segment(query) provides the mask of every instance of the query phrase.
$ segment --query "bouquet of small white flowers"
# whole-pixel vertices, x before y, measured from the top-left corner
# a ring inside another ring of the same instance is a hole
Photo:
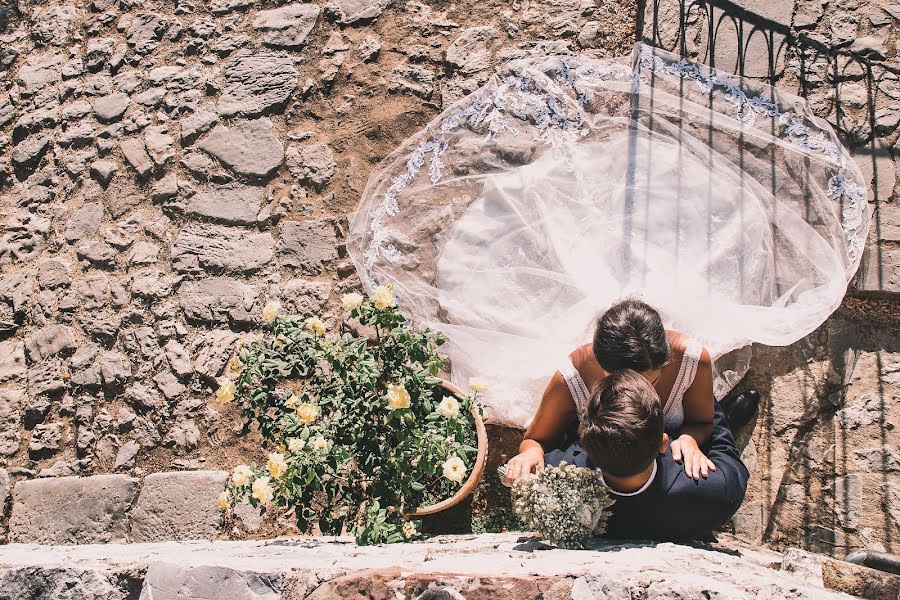
[[[607,510],[614,502],[597,471],[562,463],[558,466],[545,466],[536,472],[520,478],[513,484],[511,492],[514,511],[528,527],[534,530],[548,541],[561,548],[581,549],[589,538],[604,534],[609,514]]]

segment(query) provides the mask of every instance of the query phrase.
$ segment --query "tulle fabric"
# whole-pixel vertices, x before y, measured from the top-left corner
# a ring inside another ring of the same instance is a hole
[[[827,124],[811,115],[802,99],[748,81],[743,82],[639,44],[631,58],[605,60],[555,56],[511,63],[482,88],[450,108],[386,159],[369,183],[351,225],[348,248],[365,286],[393,283],[401,309],[415,321],[446,333],[453,380],[464,387],[469,377],[479,375],[492,382],[486,399],[491,416],[524,426],[533,415],[548,379],[573,348],[589,341],[596,318],[615,301],[637,296],[660,310],[668,326],[701,340],[715,358],[715,394],[721,399],[748,370],[751,344],[788,345],[815,329],[836,309],[857,266],[870,221],[865,188],[858,169]]]

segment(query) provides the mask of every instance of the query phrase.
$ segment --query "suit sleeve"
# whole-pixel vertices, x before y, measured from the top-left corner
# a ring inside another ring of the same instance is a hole
[[[671,537],[688,538],[702,536],[720,527],[732,517],[743,501],[750,473],[743,463],[723,413],[717,402],[714,417],[714,429],[710,440],[702,448],[704,452],[716,466],[716,471],[711,471],[708,478],[695,481],[685,474],[682,466],[673,461],[670,451],[662,460],[672,462],[678,470],[668,491],[671,512],[668,519],[668,528]]]

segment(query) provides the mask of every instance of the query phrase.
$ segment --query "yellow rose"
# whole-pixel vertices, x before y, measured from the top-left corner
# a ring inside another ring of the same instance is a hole
[[[448,479],[457,483],[461,483],[464,479],[466,475],[466,468],[464,462],[457,456],[452,456],[444,462],[442,466],[443,470],[443,475]]]
[[[218,504],[220,509],[224,511],[228,509],[230,505],[230,501],[228,492],[222,492],[218,498]]]
[[[236,388],[235,384],[229,380],[225,380],[220,386],[216,392],[216,397],[219,403],[223,404],[227,404],[233,401],[235,396]]]
[[[390,307],[394,307],[396,304],[393,292],[392,286],[388,285],[389,286],[380,286],[375,289],[372,296],[375,306],[379,311]]]
[[[291,395],[285,402],[285,407],[292,410],[296,408],[298,399],[295,394],[291,394]]]
[[[306,424],[311,424],[317,417],[319,412],[317,406],[311,403],[305,402],[297,405],[297,419]]]
[[[227,364],[228,373],[239,374],[242,367],[243,366],[241,360],[237,357],[232,357]]]
[[[287,345],[290,339],[282,335],[278,335],[275,339],[273,343],[274,347],[280,349]]]
[[[484,393],[488,388],[486,380],[481,377],[473,377],[469,379],[469,389],[474,393]]]
[[[460,408],[459,403],[454,397],[448,396],[443,399],[438,406],[438,411],[444,418],[454,418],[459,415]]]
[[[233,471],[231,479],[235,485],[242,486],[249,483],[252,472],[251,468],[247,465],[239,465]]]
[[[270,503],[274,495],[274,491],[270,484],[270,477],[260,477],[253,482],[252,489],[252,497],[264,505]]]
[[[400,385],[389,384],[386,398],[389,410],[404,409],[410,407],[410,396],[404,386]]]
[[[328,445],[327,440],[322,436],[320,435],[313,439],[311,443],[314,450],[319,451],[323,451],[327,449]]]
[[[350,311],[356,310],[363,304],[364,298],[361,294],[353,292],[343,295],[342,299],[342,303],[345,310]]]
[[[290,452],[295,454],[300,452],[305,448],[306,443],[303,439],[295,438],[291,438],[288,442],[288,448]]]
[[[417,533],[415,524],[411,521],[407,521],[403,526],[402,530],[405,537],[408,539],[415,537]]]
[[[317,317],[312,317],[307,320],[306,324],[306,328],[311,331],[319,335],[324,335],[326,332],[326,327],[323,321]]]
[[[264,323],[270,324],[276,320],[279,315],[281,307],[278,302],[269,302],[263,307],[261,316]]]
[[[274,479],[279,480],[283,477],[287,469],[287,465],[284,459],[283,453],[271,453],[268,455],[267,466],[268,470]]]

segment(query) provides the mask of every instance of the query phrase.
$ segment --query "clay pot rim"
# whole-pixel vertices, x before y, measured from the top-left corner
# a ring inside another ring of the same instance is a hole
[[[483,475],[487,460],[488,442],[485,425],[477,406],[472,405],[472,413],[475,422],[478,447],[476,458],[471,472],[465,483],[453,496],[435,504],[419,508],[410,514],[411,517],[421,517],[437,513],[452,507],[459,503],[472,493]],[[450,382],[442,379],[441,386],[455,395],[466,396],[459,388]]]

